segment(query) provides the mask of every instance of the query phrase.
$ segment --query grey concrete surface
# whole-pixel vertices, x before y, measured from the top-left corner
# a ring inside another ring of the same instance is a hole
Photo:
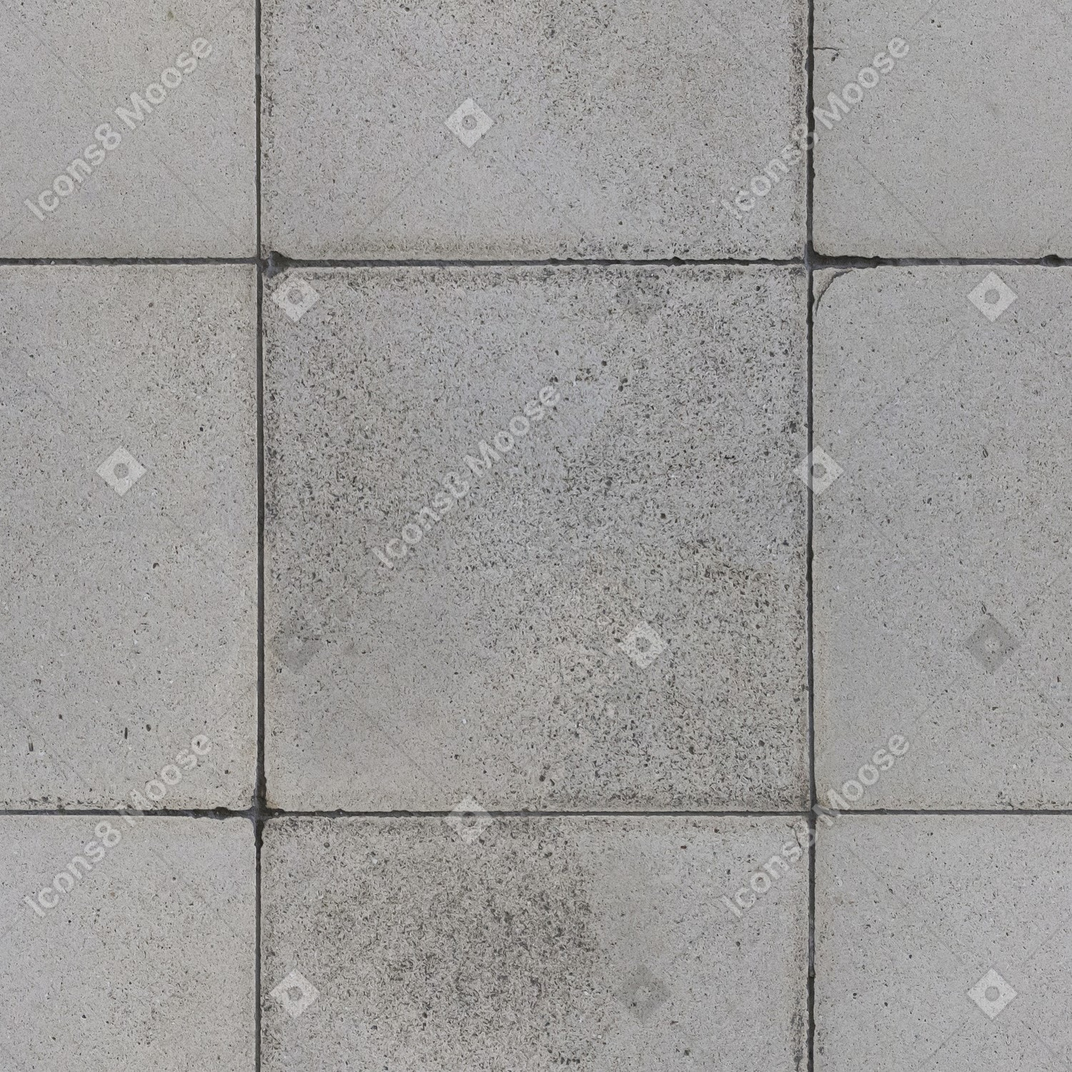
[[[842,787],[893,733],[905,736],[911,751],[868,787],[856,807],[919,808],[1069,807],[1072,796],[1072,731],[1068,721],[1072,563],[1072,512],[1067,493],[1072,470],[1072,410],[1067,376],[1072,320],[1072,272],[1061,267],[926,267],[823,273],[816,280],[814,375],[814,439],[845,471],[814,500],[815,750],[820,793]]]
[[[402,6],[381,2],[268,0],[264,5],[264,245],[288,256],[306,258],[790,257],[798,255],[804,240],[805,167],[799,162],[773,172],[778,187],[750,212],[723,208],[776,158],[805,117],[806,6],[798,0],[763,0],[745,7],[688,0],[581,7],[565,3],[533,4],[514,0],[491,8],[455,3]]]
[[[5,140],[3,177],[0,181],[0,257],[246,257],[256,252],[256,116],[253,0],[218,3],[201,0],[102,3],[98,0],[73,0],[60,6],[41,0],[27,0],[0,8],[0,98],[18,107],[18,117]]]
[[[807,857],[769,888],[761,910],[737,920],[718,901],[770,849],[793,837],[786,818],[499,818],[469,840],[440,817],[400,819],[284,819],[267,823],[262,861],[265,882],[262,1047],[264,1072],[309,1072],[330,1067],[387,1068],[408,1072],[463,1068],[476,1072],[557,1068],[664,1070],[803,1067],[806,1017]]]
[[[0,89],[7,116],[0,221],[0,1072],[1068,1072],[1072,711],[1072,175],[1068,128],[1072,1],[813,0],[545,1],[207,0],[20,0],[0,7]]]
[[[266,308],[266,770],[270,803],[292,809],[449,809],[469,795],[488,808],[680,809],[801,808],[806,803],[805,487],[792,472],[806,452],[803,277],[796,269],[606,268],[305,270],[272,283]],[[480,442],[506,449],[482,463]]]
[[[820,829],[816,862],[815,1072],[918,1070],[922,1072],[1002,1072],[1012,1068],[1060,1072],[1072,1062],[1072,1034],[1066,1009],[1070,975],[1066,953],[1072,926],[1072,877],[1066,864],[1072,849],[1072,817],[1068,816],[840,816],[832,827]]]
[[[1054,76],[1072,60],[1072,4],[1065,0],[1020,5],[991,0],[956,5],[912,0],[872,5],[861,0],[815,0],[814,100],[829,118],[815,117],[814,245],[822,254],[897,257],[1035,258],[1072,255],[1072,147],[1057,132],[1066,128],[1070,101],[1066,84]],[[909,52],[886,74],[873,60],[899,37]]]
[[[248,807],[253,793],[256,751],[257,667],[256,289],[254,269],[243,266],[130,266],[0,267],[0,295],[5,373],[0,379],[0,451],[5,459],[0,496],[3,503],[2,614],[0,618],[0,795],[7,807],[114,807],[142,793],[142,807]]]
[[[100,814],[77,816],[0,816],[0,903],[2,907],[0,975],[0,1066],[7,1072],[50,1072],[71,1067],[90,1072],[188,1072],[189,1068],[249,1072],[254,1066],[255,961],[255,862],[253,826],[250,821],[151,817],[129,818]]]

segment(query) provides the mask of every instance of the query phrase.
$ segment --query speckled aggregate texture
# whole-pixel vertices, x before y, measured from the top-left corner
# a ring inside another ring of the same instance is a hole
[[[255,253],[257,228],[254,0],[67,0],[61,6],[42,0],[0,5],[0,99],[17,105],[19,117],[5,140],[0,192],[0,257],[249,257]]]
[[[249,266],[0,267],[0,313],[6,373],[0,380],[0,453],[11,462],[3,468],[3,616],[0,620],[0,792],[7,807],[116,807],[140,792],[140,807],[248,807],[254,790],[257,732],[256,413],[256,277]]]
[[[728,927],[719,895],[748,872],[753,853],[794,838],[788,819],[564,818],[499,818],[470,840],[440,817],[404,819],[279,820],[267,824],[262,867],[269,894],[264,906],[265,980],[269,988],[295,971],[320,994],[295,1018],[274,998],[264,1008],[265,1072],[309,1072],[322,1068],[468,1069],[472,1072],[579,1067],[599,1072],[633,1066],[658,1072],[682,1068],[793,1068],[803,1053],[806,1016],[803,987],[806,970],[807,862],[803,858],[767,896],[763,925]]]
[[[585,4],[510,0],[490,6],[444,0],[405,6],[385,0],[266,0],[264,7],[264,245],[287,256],[309,258],[787,257],[797,254],[804,238],[804,166],[776,170],[778,192],[756,213],[723,208],[804,123],[805,5],[798,0],[759,0],[744,7],[722,1],[676,0]],[[456,131],[447,124],[460,108]]]
[[[1010,1068],[1060,1072],[1072,1062],[1072,1037],[1066,1001],[1071,979],[1067,951],[1072,929],[1072,824],[1067,816],[912,816],[844,816],[819,832],[817,858],[815,1049],[824,1072],[849,1072],[862,1068],[888,1072],[910,1068],[925,1072],[1002,1072]]]
[[[821,254],[893,257],[1041,258],[1049,255],[1072,256],[1072,142],[1065,136],[1072,97],[1067,82],[1056,75],[1072,63],[1072,1],[1052,0],[1030,3],[984,0],[954,4],[921,0],[897,0],[880,4],[857,0],[815,0],[815,61],[813,89],[817,112],[815,127],[814,245]],[[890,42],[900,39],[907,52],[889,71]]]
[[[297,324],[270,308],[266,326],[267,548],[267,763],[270,801],[289,808],[445,809],[471,794],[488,808],[696,809],[802,807],[807,783],[803,562],[806,490],[791,470],[805,451],[802,277],[795,269],[508,269],[305,271],[299,278],[321,296]],[[653,631],[652,661],[632,658],[624,646],[639,625]]]
[[[754,0],[346,0],[73,0],[0,4],[0,88],[7,118],[0,214],[0,1072],[1069,1072],[1072,815],[1072,189],[1069,124],[1072,0]]]
[[[98,816],[0,816],[0,895],[5,911],[0,933],[5,955],[0,961],[0,1067],[18,1072],[76,1067],[93,1070],[122,1069],[126,1072],[187,1072],[192,1068],[226,1072],[246,1072],[253,1067],[256,953],[254,940],[255,862],[251,823],[247,820]]]
[[[1072,511],[1067,492],[1072,473],[1072,414],[1067,376],[1072,322],[1072,270],[1002,265],[998,281],[1018,296],[996,321],[988,319],[968,298],[989,274],[987,267],[924,267],[817,274],[816,345],[814,360],[815,441],[845,472],[815,499],[815,703],[819,789],[838,789],[892,732],[909,741],[910,755],[871,785],[857,807],[933,808],[1066,807],[1072,795],[1069,608],[1072,603]]]

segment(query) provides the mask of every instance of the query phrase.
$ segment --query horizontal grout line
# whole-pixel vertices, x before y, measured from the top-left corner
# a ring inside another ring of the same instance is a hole
[[[1065,267],[1072,266],[1072,259],[1053,256],[1037,258],[957,258],[953,257],[935,258],[903,258],[840,256],[827,256],[811,251],[805,261],[814,270],[845,268],[850,269],[869,269],[883,267],[933,267],[944,266],[967,267],[1002,266]]]
[[[265,267],[268,278],[289,269],[311,269],[326,268],[353,269],[567,267],[795,267],[816,269],[868,269],[884,267],[912,267],[949,266],[972,267],[1001,266],[1072,267],[1072,258],[1049,256],[1038,258],[904,258],[841,256],[827,256],[808,250],[802,258],[774,259],[761,258],[749,259],[722,258],[702,259],[676,258],[646,259],[566,259],[478,260],[450,259],[367,259],[307,260],[287,258],[273,252],[262,262],[255,257],[211,258],[128,257],[124,258],[0,258],[0,267],[43,266],[131,266],[144,265],[177,266],[245,265]]]
[[[84,817],[133,815],[137,817],[186,818],[217,820],[243,818],[251,821],[293,818],[443,818],[453,813],[454,809],[419,811],[294,810],[252,807],[244,810],[221,809],[155,809],[141,813],[131,809],[99,808],[61,809],[0,809],[0,816]],[[765,817],[804,818],[812,814],[807,810],[745,810],[737,809],[714,811],[679,810],[632,810],[628,811],[596,810],[585,811],[571,810],[524,811],[487,809],[485,813],[494,818],[584,818],[588,817],[705,818],[761,818]],[[1050,809],[910,809],[877,808],[838,811],[820,806],[821,813],[835,818],[881,816],[987,816],[1004,817],[1031,816],[1072,816],[1072,808]]]
[[[267,807],[252,807],[244,810],[218,809],[155,809],[139,813],[132,809],[0,809],[0,815],[83,816],[106,815],[120,816],[126,814],[149,817],[181,817],[215,819],[243,818],[267,820],[279,818],[443,818],[453,813],[454,809],[415,811],[290,810]],[[487,809],[486,814],[498,818],[587,817],[734,817],[803,817],[808,814],[805,810],[769,811],[728,810],[724,811],[597,811],[516,811]]]
[[[658,818],[662,817],[707,818],[736,817],[804,817],[807,813],[803,811],[744,811],[740,810],[710,811],[671,810],[665,811],[576,811],[572,810],[520,811],[486,809],[486,814],[494,818],[528,818],[643,817]],[[368,812],[342,811],[291,811],[280,809],[267,809],[266,817],[270,819],[281,818],[444,818],[452,814],[455,809],[436,811],[412,811]]]
[[[1010,817],[1023,816],[1072,816],[1072,808],[1041,809],[1041,808],[1007,809],[909,809],[871,808],[837,813],[839,816],[849,814],[856,816],[926,816],[930,815],[951,817],[960,816],[1006,816]]]
[[[115,808],[26,808],[10,809],[0,808],[0,818],[7,816],[85,817],[104,816],[160,817],[167,818],[176,817],[215,820],[238,818],[255,819],[254,809],[236,810],[219,808],[215,809],[157,809],[141,812],[132,807],[123,809]]]
[[[274,252],[269,255],[268,263],[277,273],[288,269],[315,268],[392,268],[515,267],[600,267],[633,266],[643,267],[706,266],[731,267],[766,266],[803,267],[803,258],[672,258],[626,259],[585,258],[571,259],[560,258],[538,259],[310,259],[289,258]]]
[[[244,265],[257,266],[259,262],[255,256],[241,258],[177,258],[157,257],[137,258],[133,257],[123,258],[0,258],[0,267],[37,266],[133,266],[142,265],[181,266]]]

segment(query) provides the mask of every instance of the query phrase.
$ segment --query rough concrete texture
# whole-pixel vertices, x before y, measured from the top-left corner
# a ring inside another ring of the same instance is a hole
[[[50,1072],[74,1067],[86,1072],[184,1072],[194,1068],[224,1072],[249,1072],[254,1067],[255,863],[253,828],[249,821],[150,817],[130,819],[99,814],[90,816],[0,816],[0,897],[4,956],[0,960],[0,1066],[12,1072]]]
[[[262,1055],[265,1072],[308,1072],[329,1068],[389,1068],[398,1072],[533,1070],[563,1067],[650,1072],[673,1069],[800,1068],[805,1058],[807,921],[806,855],[765,894],[761,918],[734,919],[718,902],[764,856],[792,836],[787,818],[503,818],[481,828],[453,827],[440,817],[406,819],[286,819],[267,823],[262,861],[265,884]]]
[[[24,0],[0,8],[0,99],[17,104],[19,120],[5,140],[0,203],[0,257],[111,257],[252,256],[256,249],[256,116],[253,0],[218,4],[211,0],[73,1],[59,5],[43,0]]]
[[[1009,1069],[1063,1072],[1072,1060],[1072,1030],[1066,999],[1072,979],[1066,951],[1072,930],[1072,876],[1067,863],[1072,850],[1072,817],[1066,816],[844,816],[820,831],[816,863],[816,1072],[854,1072],[861,1067],[879,1072],[1004,1072]]]
[[[256,291],[254,270],[237,266],[166,267],[0,267],[0,321],[6,373],[0,379],[0,452],[9,462],[0,475],[4,519],[3,610],[0,629],[0,784],[5,805],[114,807],[139,791],[165,808],[248,806],[253,788],[256,747],[257,531],[255,374]]]
[[[807,785],[804,596],[805,488],[792,472],[806,452],[803,277],[796,269],[607,268],[313,270],[272,282],[290,302],[319,295],[296,322],[266,299],[266,765],[270,803],[292,809],[445,809],[472,795],[488,808],[801,808]],[[482,463],[480,442],[504,450]]]
[[[798,255],[804,240],[805,167],[800,162],[774,173],[779,187],[750,213],[722,208],[767,167],[805,118],[806,7],[798,0],[764,0],[745,6],[695,0],[587,5],[519,0],[488,7],[470,3],[393,4],[377,0],[268,0],[264,6],[264,245],[288,256],[308,258],[396,257],[497,258],[556,257],[785,257]]]
[[[815,282],[814,441],[845,471],[814,499],[815,704],[819,790],[841,787],[893,733],[907,737],[911,751],[867,789],[857,808],[1067,807],[1072,799],[1069,609],[1072,604],[1072,513],[1067,493],[1072,470],[1072,410],[1068,380],[1072,272],[1066,269],[1017,266],[929,267],[822,273]]]
[[[1071,97],[1065,83],[1054,76],[1072,63],[1072,4],[1065,0],[1010,4],[1002,0],[978,0],[965,4],[939,4],[916,0],[877,4],[856,0],[815,0],[814,100],[830,119],[816,115],[814,245],[823,254],[898,257],[1035,258],[1072,255],[1072,143],[1054,133],[1066,129]],[[887,74],[874,60],[898,37],[909,50]],[[835,93],[848,107],[829,101]]]

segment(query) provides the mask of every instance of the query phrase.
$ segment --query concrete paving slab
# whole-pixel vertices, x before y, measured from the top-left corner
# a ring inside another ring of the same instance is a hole
[[[1072,1061],[1072,1036],[1067,1013],[1067,993],[1072,980],[1066,953],[1072,932],[1072,877],[1066,864],[1072,849],[1072,816],[915,815],[855,816],[836,817],[828,829],[820,824],[816,863],[816,1072],[919,1070],[923,1072],[1001,1072],[1009,1067],[1060,1072]]]
[[[217,4],[206,0],[149,0],[145,3],[74,0],[59,7],[44,0],[29,0],[0,8],[0,98],[18,104],[19,121],[6,139],[0,199],[0,257],[248,257],[256,253],[256,110],[253,0]]]
[[[466,4],[270,0],[264,4],[264,246],[296,258],[540,258],[797,257],[803,249],[805,170],[792,135],[805,121],[806,5],[798,0],[763,0],[742,8],[724,1],[671,0],[656,6],[632,1],[594,7],[509,2],[488,9]]]
[[[807,793],[804,591],[805,487],[793,472],[806,451],[803,277],[791,268],[310,269],[272,280],[266,300],[266,763],[270,803],[291,809],[444,810],[471,796],[487,809],[801,809]]]
[[[805,1061],[808,878],[805,855],[766,890],[762,903],[737,919],[719,901],[763,858],[794,837],[788,818],[499,818],[484,826],[423,817],[406,819],[280,819],[267,823],[262,861],[265,882],[262,1053],[265,1072],[300,1072],[348,1066],[415,1072],[530,1070],[564,1067],[651,1072],[688,1067],[714,1072],[730,1067],[792,1070]]]
[[[255,887],[254,830],[247,820],[96,816],[0,816],[0,902],[3,906],[0,934],[4,952],[0,968],[0,1065],[15,1072],[46,1072],[75,1066],[88,1072],[186,1072],[191,1068],[249,1072],[254,1067]]]
[[[816,282],[813,439],[844,472],[814,499],[814,600],[817,775],[821,795],[850,781],[857,808],[1072,807],[1072,730],[1068,718],[1072,591],[1072,510],[1066,493],[1072,473],[1072,400],[1068,380],[1072,271],[1020,266],[888,268],[821,274]],[[889,766],[873,757],[896,734],[907,739],[908,753]]]
[[[0,450],[6,459],[0,492],[4,504],[3,613],[0,623],[0,781],[4,805],[16,807],[248,807],[255,782],[257,668],[256,283],[253,269],[242,266],[174,266],[0,267],[0,318],[7,372],[0,380]]]
[[[999,0],[954,5],[937,0],[899,0],[879,5],[857,0],[817,0],[815,7],[815,132],[814,245],[822,254],[899,257],[1035,258],[1072,255],[1072,150],[1067,139],[1053,138],[1054,131],[1064,129],[1070,105],[1069,91],[1053,77],[1072,63],[1072,6],[1065,0],[1010,5]]]

